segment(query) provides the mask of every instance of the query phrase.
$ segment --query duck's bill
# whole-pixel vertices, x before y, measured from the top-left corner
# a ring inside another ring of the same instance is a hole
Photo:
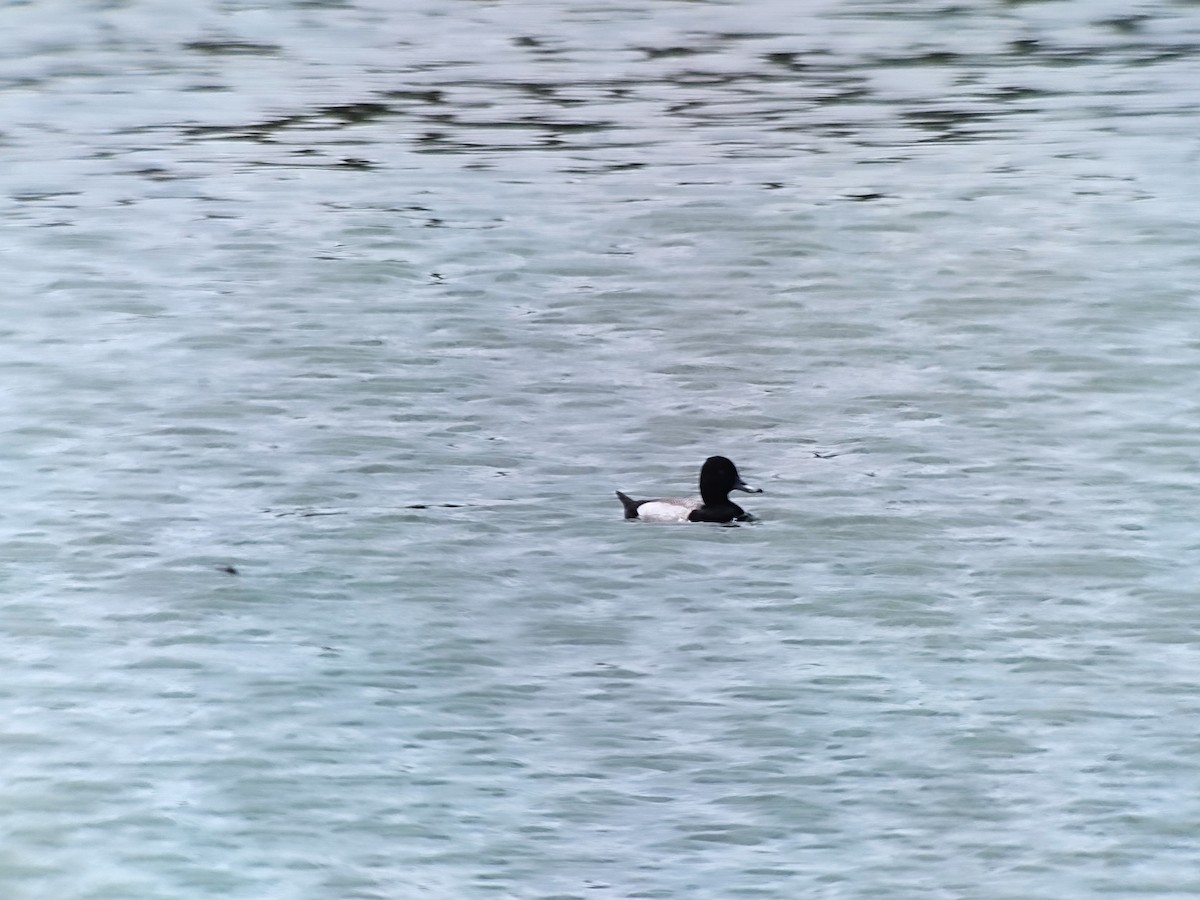
[[[739,478],[738,482],[734,486],[733,490],[738,490],[749,493],[763,493],[762,489],[761,489],[748,485]]]

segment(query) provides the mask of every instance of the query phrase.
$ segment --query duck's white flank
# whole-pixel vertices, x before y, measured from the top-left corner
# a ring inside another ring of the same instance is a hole
[[[645,502],[638,507],[638,518],[646,522],[675,523],[688,521],[688,516],[691,511],[699,507],[700,501],[696,500],[674,499],[662,499]]]

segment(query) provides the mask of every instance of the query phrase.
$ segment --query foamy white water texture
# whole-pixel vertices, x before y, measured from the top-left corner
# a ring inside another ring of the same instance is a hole
[[[3,449],[0,605],[0,894],[13,900],[237,898],[1047,898],[1200,894],[1196,482],[1200,12],[1184,1],[942,4],[875,0],[708,2],[60,2],[0,5],[0,150]],[[766,493],[740,501],[762,520],[750,528],[624,523],[614,488],[640,496],[689,492],[702,459],[725,453]]]

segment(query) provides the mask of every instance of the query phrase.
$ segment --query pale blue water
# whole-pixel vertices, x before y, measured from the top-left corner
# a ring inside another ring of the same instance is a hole
[[[49,3],[0,5],[2,515],[0,519],[0,895],[17,900],[528,898],[1083,898],[1200,895],[1196,526],[1200,247],[1200,12],[1190,3],[675,2]],[[767,493],[738,499],[762,521],[747,528],[625,523],[613,489],[643,496],[691,491],[702,459],[723,452]]]

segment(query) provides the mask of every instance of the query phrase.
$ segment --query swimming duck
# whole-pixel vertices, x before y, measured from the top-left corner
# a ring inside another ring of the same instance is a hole
[[[722,456],[714,456],[707,459],[701,469],[699,479],[701,500],[669,498],[636,501],[619,491],[615,492],[624,507],[625,518],[664,523],[701,522],[727,523],[733,521],[749,521],[754,518],[729,499],[729,492],[734,489],[750,493],[762,493],[761,489],[750,487],[742,481],[733,462]]]

